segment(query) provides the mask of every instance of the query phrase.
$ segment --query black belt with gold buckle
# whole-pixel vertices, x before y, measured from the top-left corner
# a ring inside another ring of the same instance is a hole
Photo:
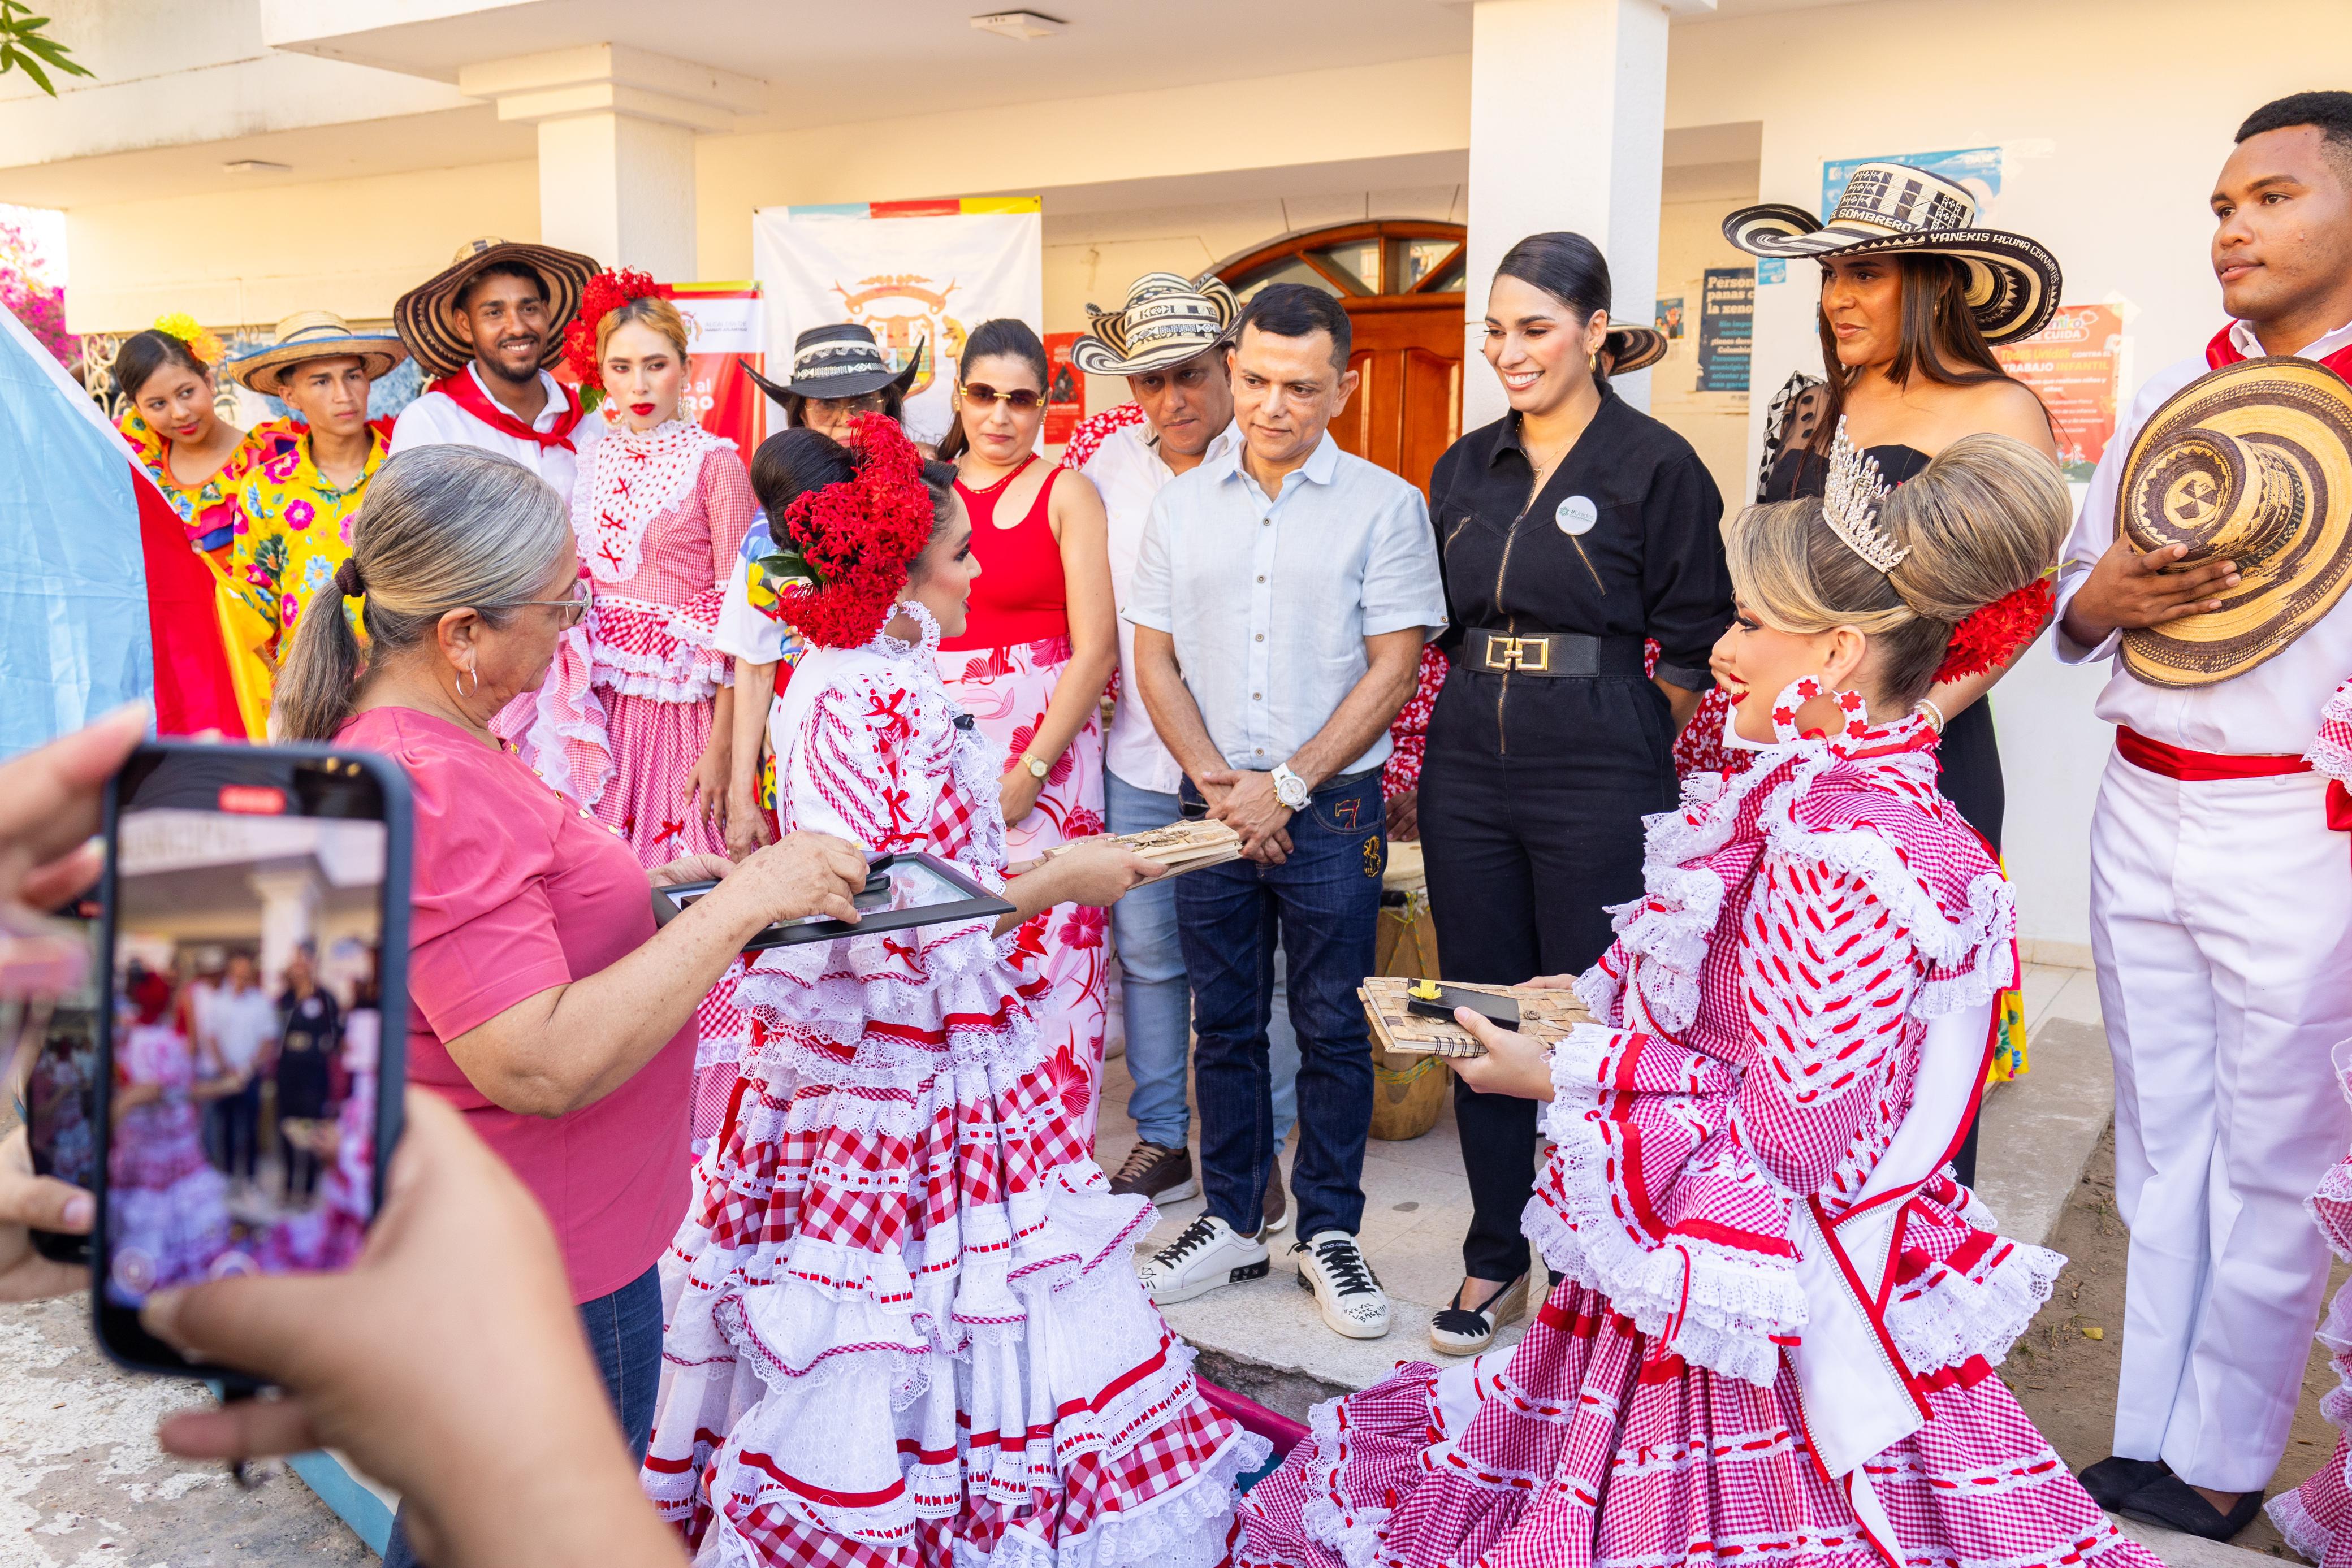
[[[1465,632],[1463,660],[1472,671],[1538,676],[1591,678],[1607,676],[1643,678],[1645,673],[1644,640],[1633,637],[1601,637],[1573,633],[1515,633],[1475,627]]]

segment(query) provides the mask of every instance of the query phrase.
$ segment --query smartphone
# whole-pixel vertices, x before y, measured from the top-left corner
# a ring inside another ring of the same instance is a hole
[[[104,993],[94,961],[76,991],[49,1001],[10,1004],[6,1033],[18,1042],[9,1078],[25,1125],[35,1174],[58,1177],[86,1188],[94,1186],[100,1003]],[[39,1255],[68,1264],[87,1264],[91,1255],[89,1237],[32,1229],[29,1238]],[[100,924],[100,902],[93,894],[53,913],[54,919],[94,948]]]
[[[1518,1004],[1513,998],[1441,985],[1437,1000],[1426,1000],[1408,995],[1407,1012],[1454,1022],[1454,1009],[1465,1007],[1501,1027],[1517,1030],[1522,1019]]]
[[[239,1374],[191,1363],[142,1329],[136,1313],[152,1291],[235,1275],[330,1270],[353,1261],[383,1198],[383,1172],[401,1129],[411,830],[407,779],[388,758],[330,748],[158,742],[139,747],[108,786],[104,806],[106,868],[100,885],[92,1191],[97,1195],[92,1298],[98,1340],[113,1358],[132,1368],[252,1385]]]

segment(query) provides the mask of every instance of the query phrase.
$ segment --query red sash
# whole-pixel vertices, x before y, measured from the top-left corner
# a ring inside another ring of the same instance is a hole
[[[2176,780],[2195,782],[2284,776],[2313,771],[2310,762],[2302,756],[2284,754],[2216,754],[2176,747],[2147,737],[2126,726],[2118,726],[2116,736],[2117,749],[2124,758],[2139,768]]]
[[[2210,370],[2216,370],[2242,361],[2247,357],[2240,352],[2231,339],[2231,329],[2226,326],[2208,343],[2205,358]],[[2352,382],[2352,344],[2348,344],[2337,351],[2315,361],[2326,367],[2348,382]]]
[[[474,418],[504,434],[536,444],[542,450],[557,447],[576,452],[571,435],[587,413],[568,389],[557,382],[557,392],[566,400],[566,412],[558,417],[550,430],[534,430],[488,397],[469,369],[434,382],[428,390],[446,395]]]

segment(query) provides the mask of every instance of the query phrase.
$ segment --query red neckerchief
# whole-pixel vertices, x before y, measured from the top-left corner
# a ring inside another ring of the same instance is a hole
[[[2210,370],[2218,370],[2225,366],[2242,361],[2246,357],[2238,350],[2231,338],[2231,329],[2226,326],[2209,342],[2205,358]],[[2352,344],[2348,344],[2332,354],[2315,361],[2329,369],[2348,382],[2352,382]]]
[[[562,382],[556,383],[557,392],[564,398],[568,408],[547,431],[533,429],[488,397],[468,368],[433,382],[428,390],[445,394],[473,417],[502,434],[536,444],[542,451],[556,447],[576,452],[571,434],[585,416],[585,411]]]

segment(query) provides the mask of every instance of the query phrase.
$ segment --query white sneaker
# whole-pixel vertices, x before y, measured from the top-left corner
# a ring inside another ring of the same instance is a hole
[[[1385,1336],[1390,1325],[1390,1305],[1386,1295],[1362,1254],[1356,1236],[1331,1228],[1294,1245],[1299,1287],[1314,1291],[1323,1320],[1334,1332],[1349,1338],[1370,1339]]]
[[[1167,1305],[1190,1300],[1228,1284],[1265,1277],[1270,1269],[1270,1256],[1263,1240],[1243,1237],[1222,1219],[1204,1212],[1189,1224],[1177,1239],[1155,1255],[1139,1270],[1141,1281],[1154,1305]]]

